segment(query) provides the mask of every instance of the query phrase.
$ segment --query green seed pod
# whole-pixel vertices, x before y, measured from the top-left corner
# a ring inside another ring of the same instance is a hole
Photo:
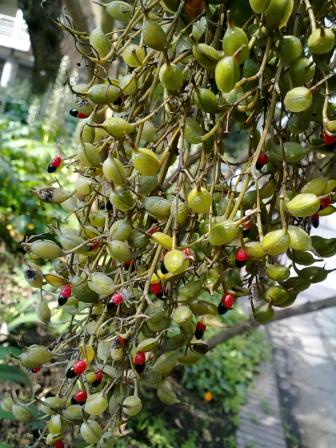
[[[173,241],[171,237],[170,236],[165,234],[162,232],[156,232],[151,235],[151,237],[152,241],[159,245],[168,250],[171,250],[173,245]]]
[[[80,433],[85,442],[89,444],[96,444],[101,438],[103,434],[103,431],[100,425],[97,421],[91,420],[87,420],[81,424],[80,429]]]
[[[184,252],[174,249],[176,250],[171,250],[166,253],[164,257],[164,264],[167,270],[172,273],[177,274],[182,272],[187,269],[189,265],[189,261],[184,253]]]
[[[234,57],[230,56],[226,56],[217,63],[215,71],[215,78],[216,84],[219,90],[224,93],[231,91],[240,77],[240,73],[238,61]]]
[[[87,303],[92,303],[96,302],[98,298],[98,294],[91,289],[88,284],[87,278],[84,276],[81,277],[75,276],[71,278],[72,290],[72,295],[77,299],[80,301]]]
[[[317,212],[320,206],[320,202],[319,198],[315,195],[310,193],[301,193],[296,195],[293,199],[286,203],[286,208],[289,213],[293,216],[298,217],[303,217],[310,216]]]
[[[155,153],[151,150],[146,148],[138,148],[133,152],[132,159],[133,165],[138,173],[144,176],[153,176],[157,174],[160,168],[160,163],[159,159]]]
[[[151,121],[147,120],[144,124],[141,135],[141,140],[145,142],[151,142],[155,141],[157,132],[157,130],[155,126]]]
[[[65,401],[63,398],[57,397],[48,397],[44,399],[43,404],[40,404],[40,409],[44,414],[49,415],[53,415],[60,412],[64,407],[65,405]]]
[[[169,338],[168,338],[163,342],[162,349],[165,351],[173,351],[185,345],[186,341],[186,335],[184,334],[179,334]]]
[[[255,13],[260,14],[264,12],[268,6],[270,2],[270,0],[249,0],[249,1],[251,8]]]
[[[126,415],[130,416],[134,416],[140,413],[140,412],[142,408],[142,403],[139,397],[135,396],[129,396],[124,399],[122,403],[123,410]]]
[[[91,193],[92,187],[92,183],[90,179],[81,176],[80,178],[79,176],[75,182],[75,186],[76,194],[78,194],[80,196],[84,196],[84,197]]]
[[[285,302],[288,298],[288,294],[284,289],[280,287],[272,286],[266,290],[265,296],[265,300],[270,303],[270,304],[275,306],[280,305]]]
[[[110,236],[112,240],[115,240],[124,241],[128,239],[132,232],[132,226],[125,220],[118,220],[113,223],[113,224],[110,229]]]
[[[83,166],[93,168],[99,167],[102,161],[101,155],[97,148],[93,145],[89,143],[86,143],[85,145],[81,147],[77,154],[78,160]]]
[[[254,318],[258,323],[265,324],[269,322],[273,319],[274,315],[274,311],[272,307],[270,305],[264,304],[259,307],[253,311],[253,316]]]
[[[83,418],[82,406],[78,405],[70,405],[64,410],[62,414],[65,419],[70,422],[77,422],[82,420]]]
[[[184,133],[184,137],[185,141],[191,144],[195,144],[200,143],[202,134],[202,129],[199,123],[194,119],[190,117],[189,116],[186,120],[185,124]]]
[[[38,345],[32,345],[24,352],[19,356],[21,362],[24,367],[28,368],[32,368],[39,367],[46,363],[50,362],[52,358],[52,352],[48,351],[46,347]]]
[[[302,55],[302,51],[303,51],[301,42],[299,38],[295,36],[289,35],[287,35],[280,39],[279,47],[279,51],[281,58],[285,63],[289,63],[292,62],[297,59]]]
[[[172,316],[173,321],[179,325],[180,326],[182,326],[192,321],[192,314],[191,310],[188,306],[184,305],[180,305],[173,311]]]
[[[76,231],[69,229],[69,230],[65,232],[59,232],[59,239],[63,249],[67,250],[71,250],[85,242],[84,241],[83,238],[78,235]],[[82,247],[76,251],[74,252],[76,253],[80,252],[84,252],[88,249],[84,247]]]
[[[315,76],[316,68],[315,63],[304,57],[302,57],[292,62],[289,71],[290,77],[292,81],[294,86],[301,86],[306,83],[310,81]]]
[[[301,190],[301,193],[310,193],[319,196],[324,194],[327,188],[328,179],[321,177],[313,179],[304,185]]]
[[[261,244],[264,251],[268,254],[274,256],[279,255],[282,253],[286,252],[288,248],[290,243],[290,239],[289,235],[287,231],[283,229],[278,229],[280,230],[275,230],[268,233],[264,237]]]
[[[95,210],[89,213],[89,220],[92,225],[93,226],[98,227],[102,227],[105,225],[106,219],[106,212],[103,210]],[[92,235],[95,236],[97,235]]]
[[[109,40],[100,27],[96,27],[90,34],[89,38],[89,42],[95,53],[98,57],[99,59],[103,59],[107,56],[111,49],[111,44]]]
[[[27,263],[23,270],[24,277],[31,287],[36,288],[41,288],[43,281],[43,274],[39,267],[36,265],[32,263]]]
[[[221,246],[230,242],[234,240],[238,236],[239,232],[239,226],[234,222],[230,220],[223,220],[225,221],[220,221],[212,225],[209,234],[209,241],[211,245],[217,246]]]
[[[242,28],[235,26],[230,22],[223,38],[222,45],[223,50],[226,56],[233,56],[238,49],[240,51],[237,55],[237,60],[240,65],[247,59],[249,55],[248,38],[245,32]]]
[[[95,84],[88,90],[87,95],[95,104],[101,105],[113,103],[119,97],[120,93],[120,88],[113,84]]]
[[[135,68],[142,65],[143,61],[145,58],[146,54],[143,48],[138,45],[133,44],[129,44],[125,49],[122,54],[122,57],[125,63],[126,64],[130,67]]]
[[[131,192],[125,189],[121,188],[118,189],[114,191],[112,191],[109,198],[113,206],[118,210],[123,211],[121,212],[126,212],[132,209],[135,205],[135,201],[133,196]]]
[[[51,315],[51,311],[46,300],[42,298],[39,303],[37,309],[37,315],[38,317],[42,322],[47,323],[50,321]]]
[[[310,108],[312,104],[313,97],[311,91],[305,87],[296,87],[287,92],[284,101],[286,108],[291,112],[296,112],[294,113],[302,112]]]
[[[283,281],[287,280],[290,274],[290,272],[289,267],[278,264],[271,264],[266,267],[266,273],[268,277],[272,280],[277,281]]]
[[[178,360],[181,355],[178,351],[168,351],[159,356],[154,365],[153,364],[153,369],[158,372],[162,375],[168,375],[174,368],[177,364]]]
[[[326,125],[326,129],[331,133],[336,133],[336,120],[327,120]]]
[[[13,399],[9,396],[4,396],[2,400],[1,401],[1,409],[5,411],[11,413],[12,411],[12,407],[14,403]]]
[[[32,190],[33,193],[37,195],[40,200],[47,203],[58,204],[62,203],[68,199],[72,196],[72,193],[67,192],[60,188],[49,187],[47,188],[37,188]]]
[[[202,213],[208,213],[210,209],[212,202],[212,198],[210,194],[206,188],[202,187],[198,188],[196,187],[190,191],[187,198],[187,202],[189,207],[193,213],[201,214]]]
[[[138,230],[136,229],[134,229],[128,239],[129,244],[137,249],[140,249],[146,247],[148,244],[149,240],[147,236]]]
[[[148,352],[153,350],[158,346],[159,340],[156,338],[149,338],[142,340],[137,346],[134,352],[138,352],[140,351],[144,352]]]
[[[168,200],[161,197],[157,197],[153,196],[144,199],[144,206],[149,215],[157,219],[165,219],[169,217],[171,208],[171,202]]]
[[[115,288],[114,289],[115,286],[113,280],[105,274],[100,272],[92,272],[88,280],[88,284],[89,288],[97,294],[103,296],[107,296],[113,293]]]
[[[113,117],[106,119],[103,123],[103,129],[104,129],[111,135],[117,139],[121,140],[125,138],[126,135],[130,134],[133,130],[133,126],[124,119],[120,117]]]
[[[114,186],[119,186],[124,184],[127,176],[126,171],[124,166],[119,159],[110,156],[104,161],[103,166],[103,172],[106,179],[113,182]]]
[[[193,98],[195,103],[199,108],[205,112],[210,113],[214,113],[217,111],[218,107],[218,100],[215,94],[209,89],[202,88],[198,88],[195,93]]]
[[[177,397],[175,393],[172,389],[168,381],[165,381],[165,382],[161,384],[157,390],[157,395],[161,402],[167,405],[172,405],[177,403],[178,401]]]
[[[311,239],[307,232],[305,232],[302,228],[295,226],[288,226],[288,231],[290,239],[290,247],[295,250],[302,251],[311,249],[312,247]]]
[[[107,409],[108,405],[108,400],[103,396],[104,395],[100,392],[88,396],[87,400],[84,407],[85,412],[89,414],[90,416],[95,415],[101,415]]]
[[[165,32],[160,25],[156,21],[146,19],[143,28],[143,39],[145,44],[151,48],[158,51],[163,51],[167,44],[167,37]]]
[[[270,0],[269,4],[265,11],[264,10],[265,25],[267,29],[280,28],[286,26],[288,20],[292,12],[294,3],[293,0]]]
[[[181,69],[176,65],[172,63],[168,64],[166,63],[161,66],[159,73],[159,77],[160,81],[164,88],[165,88],[169,91],[175,91],[179,90],[182,86],[183,82],[183,74]]]
[[[303,159],[311,150],[311,148],[307,148],[303,147],[300,143],[290,141],[283,144],[283,149],[281,145],[277,145],[273,146],[270,155],[270,160],[276,164],[282,163],[283,159],[283,155],[285,154],[285,159],[288,164],[295,164]]]
[[[132,259],[132,253],[129,246],[127,242],[115,240],[110,242],[107,245],[108,252],[111,257],[119,262],[125,262],[131,259]]]
[[[169,317],[165,317],[156,321],[152,321],[151,319],[148,319],[146,323],[147,323],[148,328],[153,332],[159,332],[163,330],[168,328],[171,324],[171,320]]]
[[[177,205],[176,204],[176,200],[174,200],[172,205],[171,208],[171,212],[173,216],[177,218],[177,222],[178,224],[182,224],[187,220],[189,215],[189,211],[187,205],[183,202],[178,200]],[[176,213],[176,209],[177,207],[177,211]]]
[[[32,420],[33,419],[33,415],[29,409],[25,406],[17,403],[14,403],[12,407],[12,413],[16,419],[17,420],[21,422],[26,423]]]
[[[114,19],[123,23],[128,23],[130,20],[132,16],[133,11],[133,7],[129,3],[119,0],[113,0],[113,1],[106,5],[106,12]]]
[[[198,362],[202,356],[200,353],[190,351],[185,355],[180,356],[178,360],[180,364],[185,365],[192,365]]]
[[[58,434],[61,432],[62,428],[62,426],[61,415],[57,414],[51,416],[47,424],[48,429],[51,434]]]
[[[184,284],[180,285],[179,289],[178,290],[178,295],[179,301],[186,301],[188,302],[195,299],[200,293],[202,289],[202,284],[201,280],[191,280]]]
[[[158,176],[140,176],[139,180],[138,189],[138,193],[144,196],[149,196],[158,186]]]
[[[138,88],[138,82],[137,77],[133,74],[128,74],[123,76],[120,80],[119,84],[122,91],[123,95],[128,96],[132,96],[137,92]]]
[[[214,48],[209,45],[203,43],[199,43],[201,44],[194,45],[192,49],[194,58],[202,67],[211,72],[215,70],[216,65],[221,58],[221,53]]]
[[[212,303],[205,300],[195,300],[189,303],[189,305],[192,312],[195,316],[212,315],[217,315],[218,313],[217,306]]]
[[[326,28],[318,28],[311,33],[308,39],[308,46],[312,54],[323,54],[328,53],[334,48],[335,44],[335,35],[332,29]]]
[[[248,255],[251,259],[261,259],[265,257],[266,255],[266,253],[261,243],[257,241],[252,241],[245,244],[245,248]]]

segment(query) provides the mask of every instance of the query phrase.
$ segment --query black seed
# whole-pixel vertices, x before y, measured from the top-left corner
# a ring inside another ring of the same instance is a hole
[[[226,313],[228,310],[229,309],[225,307],[221,301],[218,306],[218,313],[222,315]]]
[[[77,117],[78,115],[78,111],[75,109],[71,109],[69,112],[70,115],[74,117]]]
[[[106,306],[108,310],[112,310],[116,308],[116,306],[112,300],[111,300],[107,302]]]
[[[312,224],[314,228],[318,228],[319,226],[319,219],[314,219],[313,221],[312,219]]]
[[[71,404],[74,404],[72,405],[78,404],[78,403],[74,397],[72,397],[71,400]]]
[[[161,268],[161,271],[163,274],[167,274],[168,272],[168,271],[165,266],[163,262],[161,264],[160,270]]]
[[[59,296],[58,298],[58,302],[59,306],[63,306],[67,301],[67,298],[63,297],[64,296]]]
[[[257,162],[256,165],[256,169],[260,171],[261,171],[261,170],[264,165],[261,164]]]
[[[201,329],[196,329],[194,334],[196,339],[202,339],[203,335],[204,335],[204,331],[200,330]]]
[[[70,379],[75,378],[77,376],[72,367],[71,368],[67,370],[66,375],[67,378]]]
[[[97,387],[101,384],[101,380],[95,380],[92,384],[93,387]]]
[[[246,261],[235,260],[235,263],[238,268],[240,268],[246,265]]]
[[[53,173],[55,172],[57,168],[55,167],[51,164],[50,163],[47,169],[48,174],[49,173]]]
[[[145,364],[136,364],[135,366],[135,370],[139,373],[142,373],[143,372],[145,368]]]
[[[243,233],[243,237],[247,237],[249,234],[250,229],[248,228],[242,230],[244,231],[241,233]]]

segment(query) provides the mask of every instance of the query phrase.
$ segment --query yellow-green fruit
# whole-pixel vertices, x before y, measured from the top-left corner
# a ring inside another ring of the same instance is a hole
[[[310,193],[319,196],[324,194],[327,188],[328,180],[327,178],[320,177],[318,178],[313,179],[304,185],[301,190],[301,193]]]
[[[121,212],[126,212],[130,210],[135,206],[135,202],[134,197],[133,197],[131,192],[125,189],[119,188],[118,190],[112,191],[109,197],[110,200],[113,206],[118,210],[123,211]]]
[[[195,144],[200,143],[202,134],[202,129],[199,123],[194,119],[190,117],[189,116],[186,120],[185,124],[184,133],[184,138],[187,142],[191,144]]]
[[[124,241],[128,239],[131,234],[132,230],[132,226],[125,220],[118,220],[113,223],[113,224],[110,229],[110,235],[111,239],[115,240]]]
[[[135,352],[144,351],[142,352],[147,352],[151,351],[157,347],[159,342],[160,341],[156,338],[149,338],[142,340],[137,346]]]
[[[268,6],[264,12],[265,24],[268,29],[281,28],[286,25],[289,18],[292,12],[293,8],[293,0],[271,0]]]
[[[169,217],[171,209],[171,205],[172,205],[170,201],[161,197],[150,196],[152,197],[145,198],[144,201],[144,206],[147,212],[153,217],[157,219],[165,219]]]
[[[119,97],[120,93],[120,88],[115,85],[111,84],[95,84],[88,90],[87,95],[95,104],[102,105],[112,103]]]
[[[131,96],[135,94],[137,92],[138,86],[138,82],[137,77],[133,74],[127,74],[129,75],[124,75],[120,80],[119,86],[122,91],[123,95],[127,96]]]
[[[28,282],[31,287],[37,288],[41,288],[43,281],[43,274],[39,267],[32,263],[30,263],[25,266],[23,271],[25,280]]]
[[[308,233],[303,230],[302,228],[295,226],[288,226],[288,231],[290,239],[290,247],[295,250],[299,251],[303,251],[308,250],[312,247],[311,239]]]
[[[257,241],[250,241],[252,242],[248,242],[245,244],[245,248],[248,255],[251,259],[261,259],[265,257],[266,256],[266,252],[265,252],[261,243]]]
[[[191,322],[192,318],[192,312],[189,306],[184,305],[180,305],[173,311],[172,316],[173,321],[180,325],[184,326],[183,325],[189,322]]]
[[[67,250],[71,250],[85,242],[84,241],[83,238],[78,235],[76,231],[69,229],[68,231],[60,232],[59,233],[59,239],[63,249]],[[85,248],[81,247],[78,252],[83,251],[85,251]]]
[[[279,255],[287,251],[288,247],[289,247],[290,241],[289,235],[287,231],[283,229],[278,229],[280,230],[275,230],[270,232],[265,235],[262,241],[262,247],[265,252],[270,255],[274,256]]]
[[[133,11],[133,7],[129,3],[119,0],[114,0],[112,1],[106,5],[106,12],[114,19],[123,23],[128,23],[130,20],[132,16]]]
[[[132,253],[129,246],[127,242],[115,240],[108,243],[107,246],[108,252],[110,256],[114,259],[119,262],[125,262],[131,259],[132,257]]]
[[[31,412],[26,406],[16,403],[14,403],[12,407],[12,413],[16,419],[17,420],[24,423],[28,422],[32,420],[33,416]]]
[[[93,226],[97,227],[101,227],[104,226],[106,219],[106,212],[103,210],[95,210],[89,213],[89,220],[92,225]],[[92,235],[95,236],[97,235]]]
[[[101,438],[103,434],[103,431],[100,425],[97,421],[92,420],[88,420],[84,422],[83,422],[80,427],[80,433],[85,442],[89,444],[94,444],[98,442]]]
[[[233,56],[238,49],[239,51],[236,57],[239,64],[241,64],[247,59],[249,55],[248,38],[244,30],[242,28],[232,25],[229,21],[229,25],[224,35],[222,43],[223,50],[226,56]]]
[[[228,243],[234,240],[238,236],[239,232],[239,226],[234,222],[230,220],[223,220],[225,221],[220,221],[212,225],[209,234],[209,240],[210,244],[216,246],[220,246]]]
[[[285,281],[289,277],[290,273],[289,267],[278,264],[271,264],[266,267],[266,273],[268,277],[272,280],[277,281]]]
[[[164,88],[170,91],[175,91],[179,90],[182,86],[183,82],[183,74],[181,69],[175,64],[172,63],[168,64],[166,63],[161,66],[159,73],[159,77],[160,81]]]
[[[141,140],[145,142],[153,142],[156,138],[156,136],[157,130],[155,126],[151,121],[147,120],[144,124],[141,135]]]
[[[87,279],[85,276],[81,277],[74,276],[71,280],[72,288],[72,293],[74,297],[80,301],[87,303],[93,303],[97,301],[98,297],[97,293],[96,293],[89,287]]]
[[[75,186],[76,194],[78,194],[80,196],[84,196],[84,197],[90,194],[92,187],[92,183],[91,179],[80,176],[77,179],[75,182]]]
[[[158,177],[157,175],[155,176],[141,176],[138,180],[138,193],[141,195],[145,196],[149,196],[158,186]]]
[[[305,87],[296,87],[288,91],[284,99],[284,103],[288,111],[296,113],[306,111],[312,104],[313,97],[311,91]]]
[[[88,284],[89,288],[97,294],[99,295],[106,296],[113,293],[115,288],[115,285],[112,279],[105,274],[100,272],[93,272],[90,276],[88,280]]]
[[[218,100],[215,94],[209,89],[202,88],[198,88],[195,93],[194,96],[194,101],[198,106],[199,108],[205,112],[210,113],[214,113],[217,111],[218,107]]]
[[[55,259],[63,255],[63,252],[61,248],[54,242],[50,240],[38,240],[28,245],[29,244],[27,244],[33,254],[37,257],[42,259],[51,260]]]
[[[239,79],[240,75],[239,65],[237,59],[231,56],[226,56],[217,63],[215,71],[215,78],[216,84],[219,90],[224,93],[231,91],[234,87],[236,83]]]
[[[250,5],[252,10],[256,13],[259,14],[265,11],[268,6],[270,2],[270,0],[249,0]]]
[[[308,46],[312,54],[324,54],[330,52],[334,48],[335,44],[335,35],[332,29],[326,28],[318,28],[311,33],[308,39]]]
[[[52,415],[47,424],[49,432],[53,434],[57,434],[61,432],[62,426],[61,415],[59,414],[54,414],[56,415]]]
[[[109,40],[100,27],[96,27],[90,34],[89,38],[89,42],[94,51],[95,56],[98,56],[99,60],[107,56],[111,49],[111,44]]]
[[[157,394],[160,401],[167,405],[172,405],[177,403],[178,401],[177,397],[175,393],[172,389],[168,382],[167,381],[159,385],[157,390]]]
[[[285,302],[288,298],[288,294],[284,289],[280,287],[272,286],[266,290],[265,297],[266,301],[270,303],[272,305],[280,305]]]
[[[179,273],[184,270],[188,268],[189,264],[189,262],[184,252],[175,249],[175,250],[168,251],[164,257],[164,264],[168,272],[175,273]]]
[[[258,323],[263,324],[267,323],[273,319],[274,315],[274,311],[272,307],[270,305],[264,304],[259,307],[253,311],[253,314],[254,318]]]
[[[39,303],[37,309],[37,315],[38,317],[42,322],[47,323],[50,321],[51,315],[51,311],[46,300],[42,298]]]
[[[327,120],[326,125],[326,129],[331,133],[336,133],[336,120]]]
[[[48,351],[46,347],[38,345],[32,345],[24,352],[19,356],[21,362],[24,367],[28,368],[32,368],[39,367],[48,362],[52,360],[52,352]]]
[[[87,167],[96,167],[100,166],[102,159],[101,160],[101,155],[97,148],[93,145],[89,143],[85,143],[80,149],[77,154],[78,159],[81,164]]]
[[[143,48],[138,45],[132,44],[126,47],[122,54],[122,57],[125,63],[130,67],[136,68],[136,67],[140,66],[145,58],[146,54]]]
[[[44,399],[43,403],[41,403],[40,408],[43,413],[49,415],[54,415],[55,413],[59,413],[63,408],[65,405],[65,401],[63,398],[57,397],[48,397]]]
[[[87,400],[84,407],[85,412],[89,414],[90,415],[101,415],[107,409],[108,405],[108,400],[104,397],[102,393],[99,392],[88,396]]]
[[[290,66],[289,73],[291,79],[294,87],[297,86],[303,86],[301,85],[308,82],[314,77],[316,70],[316,64],[308,58],[304,57],[300,57],[300,58],[292,62]]]
[[[130,134],[133,130],[133,126],[124,119],[120,117],[113,117],[106,119],[103,123],[103,127],[109,134],[117,139],[124,139],[126,135]]]
[[[297,59],[302,55],[302,51],[303,51],[301,42],[299,38],[295,36],[289,35],[287,35],[282,38],[281,39],[279,45],[279,50],[281,58],[285,63],[289,63]]]
[[[70,421],[70,422],[74,422],[79,421],[83,419],[82,410],[82,406],[78,405],[70,405],[64,410],[62,414],[64,418]]]
[[[178,292],[178,297],[180,301],[187,301],[194,300],[200,293],[202,289],[202,282],[199,280],[191,280],[184,284],[179,287]]]
[[[179,200],[178,201],[176,205],[176,200],[174,200],[171,209],[172,216],[177,218],[177,222],[178,224],[182,224],[187,220],[189,213],[189,211],[187,205],[183,202]],[[177,212],[176,210],[177,207]]]
[[[119,186],[124,184],[125,183],[126,175],[126,171],[124,166],[120,161],[120,160],[114,157],[109,156],[104,162],[103,165],[103,171],[104,175],[107,180],[112,181],[115,186]]]
[[[199,214],[204,213],[208,213],[210,209],[212,202],[212,198],[210,194],[207,189],[203,187],[199,188],[197,187],[190,191],[187,198],[187,202],[189,207],[193,213],[197,213]]]
[[[177,364],[178,360],[181,355],[180,352],[173,350],[175,351],[170,351],[166,352],[159,356],[155,363],[153,367],[153,369],[163,375],[168,375],[174,368]]]
[[[153,176],[157,174],[160,168],[160,163],[159,159],[155,153],[151,150],[146,148],[139,148],[134,151],[132,157],[133,166],[141,175],[146,176]]]
[[[142,403],[139,397],[135,396],[129,396],[124,399],[122,403],[123,410],[125,414],[129,416],[133,416],[138,415],[142,408]]]
[[[172,249],[173,241],[172,237],[161,232],[156,232],[151,235],[152,242],[153,241],[158,244],[164,248],[168,250],[170,250]]]
[[[160,25],[156,22],[152,20],[145,20],[143,28],[143,39],[145,44],[151,48],[162,52],[165,48],[167,43],[167,37],[165,32]]]
[[[12,411],[12,407],[14,403],[13,399],[9,396],[4,396],[2,400],[1,401],[1,409],[5,411],[11,413]]]
[[[203,43],[199,43],[201,44],[194,45],[192,49],[194,58],[202,67],[211,72],[215,69],[217,63],[221,58],[221,53],[211,46]]]
[[[296,195],[293,199],[286,203],[286,208],[289,213],[293,216],[298,217],[304,217],[311,216],[319,210],[320,206],[320,202],[319,198],[315,195],[310,193],[301,193]]]

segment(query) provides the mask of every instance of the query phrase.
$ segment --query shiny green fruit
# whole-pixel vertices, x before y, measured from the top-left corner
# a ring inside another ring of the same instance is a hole
[[[287,109],[291,112],[296,112],[294,113],[302,112],[310,108],[312,104],[313,98],[311,90],[310,90],[305,87],[296,87],[287,92],[286,97],[285,95],[284,103]]]
[[[272,307],[270,305],[264,304],[257,308],[253,311],[253,316],[256,321],[261,324],[265,324],[269,322],[273,319],[274,315],[274,311]]]
[[[111,49],[111,44],[109,40],[100,27],[96,27],[90,34],[89,38],[89,42],[94,51],[95,56],[98,56],[99,59],[102,59],[106,57],[109,53]]]
[[[109,156],[104,162],[103,165],[103,171],[104,175],[107,180],[112,181],[115,186],[119,186],[124,184],[125,183],[126,175],[126,170],[122,163],[121,164],[120,160],[114,157]]]
[[[132,257],[132,253],[129,246],[127,242],[115,240],[108,243],[107,246],[108,252],[111,257],[116,260],[120,262],[125,262],[131,259]]]
[[[124,139],[126,135],[130,134],[133,130],[133,126],[124,119],[119,117],[113,117],[106,119],[103,123],[103,128],[111,135],[117,139]]]
[[[292,62],[290,66],[289,73],[294,86],[301,86],[306,83],[310,81],[315,75],[316,69],[316,64],[311,61],[307,58],[303,57]]]
[[[195,144],[200,143],[202,134],[202,129],[199,123],[194,119],[190,117],[187,117],[185,124],[184,133],[184,138],[187,142],[191,144]]]
[[[264,12],[268,6],[270,2],[270,0],[249,0],[249,5],[250,3],[251,8],[255,13],[260,14]]]
[[[113,280],[105,274],[101,272],[92,272],[88,280],[88,284],[89,288],[97,294],[103,296],[107,296],[113,293],[115,288],[115,286]]]
[[[86,142],[80,149],[77,154],[78,159],[80,163],[86,167],[99,167],[102,161],[100,152],[99,151],[93,144],[87,143]]]
[[[120,80],[119,85],[123,95],[128,96],[132,96],[137,92],[138,88],[138,82],[137,77],[133,74],[128,74],[123,76]]]
[[[125,63],[130,67],[136,68],[137,67],[142,65],[143,61],[145,58],[146,54],[144,49],[138,45],[133,44],[129,44],[125,49],[122,54],[122,57]]]
[[[311,239],[308,233],[306,232],[301,228],[297,226],[290,226],[288,227],[288,231],[290,238],[290,248],[291,248],[297,251],[303,251],[311,249],[312,247]]]
[[[239,226],[234,222],[230,220],[223,220],[225,221],[220,221],[212,225],[209,234],[209,241],[211,245],[217,246],[221,246],[230,242],[234,240],[238,236],[239,232]]]
[[[100,415],[104,413],[108,406],[108,400],[104,397],[102,393],[99,392],[88,396],[87,400],[84,407],[85,412],[89,414],[90,416],[95,415]]]
[[[187,198],[187,202],[189,207],[193,213],[201,214],[202,213],[208,213],[210,209],[212,202],[212,198],[210,194],[206,188],[202,187],[198,188],[196,187],[190,191]]]
[[[286,25],[289,18],[292,12],[294,3],[293,0],[270,0],[269,4],[264,12],[265,24],[266,28],[270,29],[277,28],[281,28]]]
[[[278,229],[280,230],[275,230],[270,232],[265,235],[263,239],[261,244],[263,249],[267,254],[275,256],[283,253],[287,251],[288,247],[289,247],[290,241],[289,235],[287,231],[283,229]]]
[[[125,414],[129,416],[133,416],[138,415],[142,408],[142,403],[139,397],[135,396],[129,396],[124,399],[122,403],[123,410]]]
[[[285,63],[289,63],[297,59],[302,55],[302,51],[303,51],[301,42],[299,38],[295,36],[289,35],[287,35],[280,39],[279,47],[279,51],[281,58]]]
[[[335,34],[333,30],[328,28],[318,28],[311,33],[308,39],[308,46],[312,54],[323,54],[328,53],[334,48],[335,44]]]
[[[245,244],[245,248],[248,255],[251,259],[261,259],[265,257],[266,255],[266,253],[261,243],[257,241],[250,241],[252,242],[248,242]]]
[[[37,240],[32,243],[28,245],[29,244],[27,244],[33,254],[37,257],[42,259],[51,260],[55,259],[63,255],[63,251],[62,250],[55,242],[48,240]]]
[[[159,77],[160,81],[164,88],[170,91],[175,91],[179,90],[182,86],[183,82],[183,74],[181,69],[176,65],[172,63],[170,64],[165,63],[161,67],[159,73]]]
[[[301,193],[296,195],[293,199],[286,203],[286,208],[289,213],[293,216],[298,217],[305,217],[310,216],[317,212],[320,206],[320,202],[319,198],[315,195],[310,193]]]
[[[313,179],[304,185],[301,190],[301,193],[309,193],[313,194],[317,196],[323,195],[326,191],[327,189],[328,179],[322,177],[318,177],[318,178]]]
[[[102,105],[112,103],[119,97],[120,93],[120,88],[115,85],[111,84],[95,84],[88,90],[87,95],[95,104]]]
[[[156,22],[152,20],[147,19],[144,24],[142,32],[143,32],[143,39],[145,44],[151,48],[158,51],[163,51],[167,44],[167,37],[165,32],[161,26]]]
[[[236,57],[239,64],[242,64],[247,59],[249,55],[248,38],[245,32],[242,28],[236,26],[229,22],[228,27],[224,35],[222,43],[222,47],[225,54],[225,56],[233,56],[239,49],[239,52]]]
[[[39,345],[32,345],[24,352],[19,356],[21,362],[24,367],[28,368],[32,368],[39,367],[46,363],[50,362],[52,358],[52,354],[46,347]]]
[[[135,201],[133,196],[131,192],[128,190],[121,188],[118,189],[114,191],[112,191],[109,198],[113,206],[118,210],[123,211],[121,212],[126,212],[132,209],[135,205]]]
[[[277,281],[283,281],[287,280],[290,274],[290,272],[289,267],[278,264],[271,264],[266,267],[266,273],[268,277],[272,280]]]
[[[21,422],[26,423],[32,420],[33,419],[33,415],[30,410],[26,406],[16,403],[14,403],[11,411],[17,421]]]
[[[119,0],[113,0],[113,1],[107,4],[106,7],[106,12],[114,19],[119,21],[123,23],[128,23],[130,20],[132,16],[133,11],[133,7],[129,3]]]
[[[198,89],[197,89],[194,95],[194,100],[198,107],[205,112],[210,113],[214,113],[217,111],[218,107],[218,100],[216,96],[210,89],[200,88]]]
[[[112,240],[116,240],[123,241],[127,240],[130,236],[132,232],[132,226],[125,220],[116,220],[112,225],[110,229],[110,236]]]
[[[237,60],[231,56],[226,56],[217,63],[215,71],[215,78],[216,84],[219,90],[224,93],[232,90],[239,79],[240,75],[239,65]]]
[[[203,43],[199,43],[201,44],[194,45],[192,49],[194,58],[202,67],[211,72],[215,69],[216,65],[221,58],[221,53],[211,46]]]
[[[144,199],[144,206],[147,212],[153,217],[157,219],[165,219],[169,217],[171,209],[171,202],[165,198],[152,196]]]
[[[156,154],[152,150],[145,148],[139,148],[134,151],[132,157],[133,165],[136,170],[140,174],[144,176],[153,176],[157,174],[160,168],[160,161]]]
[[[89,287],[87,278],[83,275],[82,277],[76,276],[72,277],[71,281],[72,287],[72,295],[77,299],[80,301],[87,303],[92,303],[96,302],[98,298],[98,294],[95,292]]]
[[[97,421],[91,420],[87,420],[81,424],[80,429],[80,433],[85,442],[89,444],[96,444],[101,438],[103,434],[103,431],[100,425]]]
[[[272,305],[276,305],[274,306],[280,305],[285,302],[288,298],[288,294],[284,288],[273,286],[266,290],[265,296],[265,300],[271,304]]]
[[[182,272],[188,268],[189,264],[189,262],[184,252],[174,249],[176,250],[171,250],[166,253],[164,257],[164,264],[168,272],[170,272],[176,274]]]

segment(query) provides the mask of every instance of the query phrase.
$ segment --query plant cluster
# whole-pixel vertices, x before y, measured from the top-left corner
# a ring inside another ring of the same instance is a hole
[[[79,101],[70,113],[81,121],[79,150],[62,164],[79,175],[71,190],[51,182],[34,190],[40,201],[64,207],[78,227],[61,226],[45,235],[35,235],[23,244],[28,254],[25,275],[30,285],[42,290],[38,312],[41,320],[48,323],[52,314],[43,293],[46,284],[53,288],[70,327],[49,346],[30,346],[20,357],[21,365],[35,372],[52,362],[64,363],[64,378],[49,397],[40,391],[33,396],[47,418],[47,427],[36,443],[44,442],[57,448],[64,446],[64,436],[78,430],[88,446],[109,447],[127,432],[127,420],[141,412],[145,388],[153,388],[163,403],[175,404],[178,400],[168,377],[177,365],[191,365],[210,349],[203,339],[208,327],[223,327],[220,315],[230,312],[238,299],[249,300],[254,318],[261,323],[271,321],[275,307],[290,307],[299,293],[327,276],[327,270],[312,265],[317,256],[329,256],[336,251],[333,241],[309,235],[311,226],[318,226],[319,217],[334,212],[336,180],[333,176],[336,121],[332,98],[335,37],[335,1],[263,0],[238,1],[154,0],[127,2],[115,0],[101,7],[116,20],[115,28],[106,34],[98,27],[89,34],[76,30],[69,20],[57,24],[73,35],[76,47],[87,63],[91,77],[88,83],[71,86]],[[234,125],[249,136],[247,151],[234,163],[229,159],[224,139]],[[22,422],[33,418],[26,403],[7,397],[4,404]],[[52,260],[55,273],[45,275],[33,259]],[[287,253],[295,270],[296,276],[277,257]],[[58,161],[53,160],[51,177],[58,174]]]

